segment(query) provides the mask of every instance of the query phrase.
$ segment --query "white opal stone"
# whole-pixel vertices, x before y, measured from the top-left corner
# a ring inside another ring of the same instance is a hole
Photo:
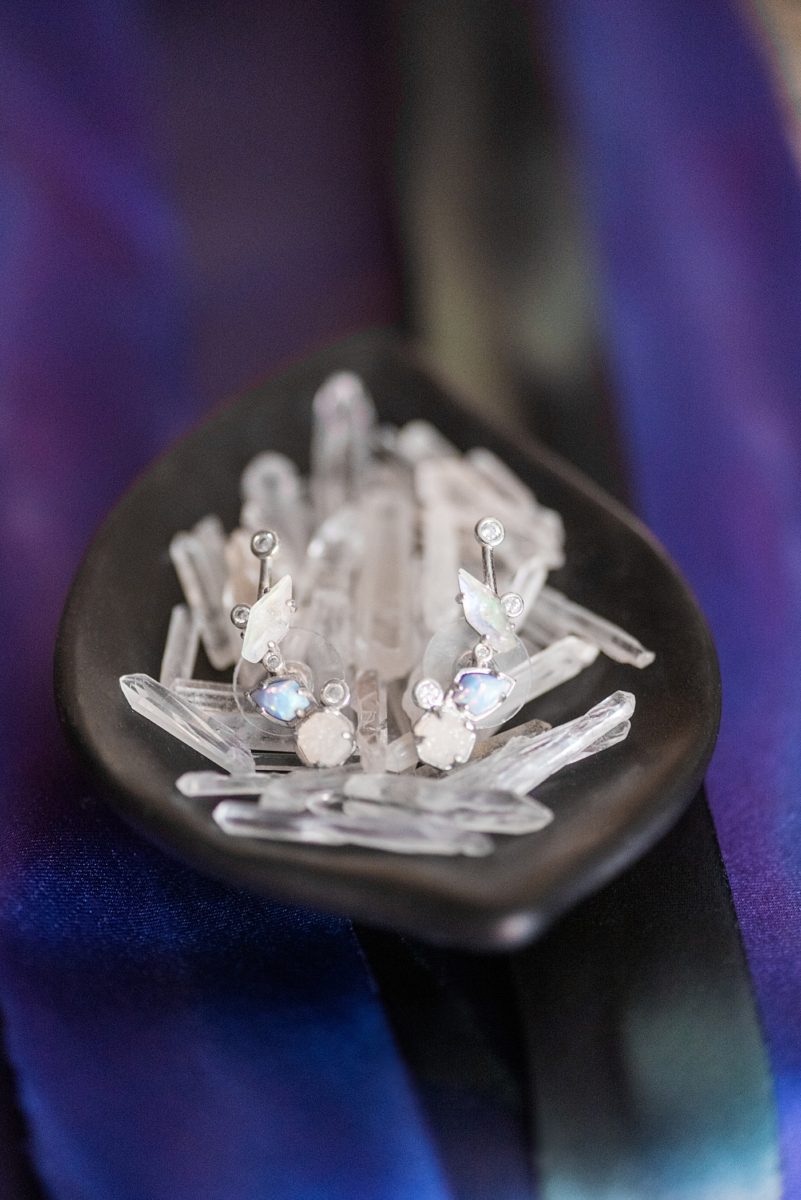
[[[322,709],[313,713],[302,722],[297,733],[296,744],[299,757],[309,766],[329,768],[342,765],[350,758],[354,748],[354,732],[352,723],[343,713],[328,709]]]
[[[270,642],[279,643],[289,630],[292,612],[289,606],[292,599],[292,576],[285,575],[251,607],[242,645],[242,657],[252,663],[259,663],[266,653]]]
[[[513,649],[517,642],[513,627],[498,596],[488,587],[462,568],[458,574],[460,595],[465,618],[470,626],[497,652],[504,652]]]
[[[414,726],[418,755],[421,761],[441,770],[448,770],[455,765],[467,762],[475,744],[475,733],[463,715],[454,709],[443,708],[439,710],[424,713]]]
[[[483,718],[496,710],[507,699],[516,683],[510,676],[484,668],[466,668],[459,672],[455,679],[452,694],[453,701],[461,708],[465,709],[474,719]]]

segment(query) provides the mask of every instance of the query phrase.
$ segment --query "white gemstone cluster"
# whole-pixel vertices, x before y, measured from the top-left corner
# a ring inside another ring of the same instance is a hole
[[[176,785],[184,796],[217,800],[210,815],[226,835],[335,846],[350,845],[399,853],[486,855],[498,837],[535,833],[548,825],[554,815],[530,793],[550,775],[625,740],[635,704],[633,694],[620,690],[552,728],[534,718],[516,728],[508,724],[522,708],[583,672],[600,655],[642,669],[655,657],[629,633],[564,596],[547,579],[565,560],[564,524],[494,452],[480,447],[461,453],[430,424],[417,420],[396,429],[380,425],[363,381],[348,371],[325,380],[312,401],[311,473],[307,480],[282,453],[258,452],[242,471],[240,524],[229,532],[213,514],[173,537],[169,551],[184,596],[169,615],[159,680],[142,673],[121,677],[122,693],[135,711],[222,769],[184,773]],[[479,543],[484,579],[468,571]]]

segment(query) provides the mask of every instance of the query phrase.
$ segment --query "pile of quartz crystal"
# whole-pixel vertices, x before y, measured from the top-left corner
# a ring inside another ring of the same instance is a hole
[[[168,550],[185,598],[169,615],[159,681],[139,673],[119,680],[129,706],[222,769],[185,773],[177,781],[178,792],[200,803],[217,800],[211,814],[219,829],[232,836],[337,846],[348,844],[404,853],[485,855],[493,850],[493,837],[537,833],[554,818],[531,792],[560,769],[607,750],[626,738],[636,699],[623,690],[553,727],[535,719],[515,728],[511,723],[522,707],[578,675],[601,655],[643,669],[654,657],[633,636],[549,586],[548,574],[565,562],[564,525],[495,454],[481,447],[460,454],[431,424],[417,420],[398,428],[380,425],[361,379],[343,372],[325,380],[314,398],[310,477],[306,480],[287,456],[270,451],[257,452],[242,472],[240,525],[229,532],[213,513],[173,538]],[[201,648],[208,666],[197,676]]]

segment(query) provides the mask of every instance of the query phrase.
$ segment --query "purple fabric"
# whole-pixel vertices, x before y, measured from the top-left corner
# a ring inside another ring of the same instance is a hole
[[[724,721],[709,779],[709,798],[731,886],[769,1047],[778,1102],[785,1195],[801,1196],[801,809],[799,802],[801,739],[801,487],[801,192],[757,40],[734,5],[721,0],[659,2],[560,0],[550,6],[554,52],[574,132],[600,259],[601,300],[641,510],[692,580],[710,620],[720,653],[724,685]]]
[[[362,4],[257,5],[227,41],[207,16],[190,41],[177,13],[86,1],[5,6],[0,17],[0,213],[3,302],[0,317],[3,724],[0,861],[0,1006],[36,1171],[56,1200],[263,1200],[351,1200],[355,1197],[442,1199],[449,1194],[349,923],[257,901],[178,866],[125,830],[74,776],[52,713],[50,670],[55,623],[78,556],[93,527],[132,476],[215,397],[313,340],[395,316],[396,287],[387,217],[375,176],[382,136],[364,80],[371,51]],[[192,147],[169,109],[171,91],[195,81]],[[251,195],[233,204],[233,172],[251,158]],[[247,92],[268,61],[268,97],[251,112]],[[247,86],[238,79],[243,60],[252,74]],[[155,123],[172,118],[172,139]],[[242,217],[258,198],[258,219]]]

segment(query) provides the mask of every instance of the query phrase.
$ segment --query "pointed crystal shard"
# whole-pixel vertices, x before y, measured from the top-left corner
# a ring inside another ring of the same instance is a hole
[[[352,845],[401,853],[447,855],[461,854],[475,856],[486,855],[492,851],[492,842],[486,835],[469,830],[460,829],[452,823],[434,818],[427,814],[405,813],[381,817],[352,817],[341,813],[285,814],[235,801],[223,801],[214,808],[213,819],[224,832],[230,835],[329,846]]]
[[[550,723],[537,719],[532,719],[522,725],[499,732],[479,743],[471,756],[471,762],[475,763],[492,754],[514,737],[521,737],[530,738],[545,732],[551,728]]]
[[[509,812],[519,809],[520,799],[515,794],[496,789],[487,789],[475,792],[442,787],[439,780],[422,777],[416,774],[403,776],[389,773],[378,773],[374,774],[355,772],[344,781],[343,787],[344,795],[349,798],[393,805],[443,814],[462,808],[474,808],[484,811]]]
[[[416,741],[413,732],[408,732],[388,742],[385,760],[386,771],[399,773],[407,771],[414,767],[418,760],[418,755]]]
[[[387,698],[386,687],[375,670],[361,671],[357,676],[354,693],[357,716],[357,743],[362,771],[376,772],[385,770],[388,746],[387,715]]]
[[[181,699],[155,680],[144,674],[134,674],[120,677],[120,685],[124,696],[132,709],[179,740],[231,773],[248,773],[254,771],[254,762],[250,752],[241,739],[223,726],[212,717],[205,716],[186,701]]]
[[[262,794],[270,783],[270,776],[264,773],[222,774],[210,771],[186,772],[176,780],[176,788],[184,795],[191,798],[214,797],[251,796],[257,797]]]
[[[172,608],[161,665],[159,679],[164,686],[171,687],[177,678],[191,676],[194,670],[199,642],[199,630],[194,616],[186,605],[177,605]]]
[[[203,644],[212,666],[219,670],[231,666],[236,660],[238,652],[238,636],[230,623],[229,616],[223,605],[223,591],[226,579],[225,550],[225,537],[221,522],[214,516],[202,519],[191,531],[176,534],[171,541],[169,552],[188,605],[197,623]]]
[[[417,419],[407,423],[397,431],[394,448],[395,452],[408,463],[413,466],[427,459],[459,456],[457,449],[428,421]]]
[[[523,612],[530,610],[540,593],[548,574],[548,567],[540,556],[536,555],[527,559],[517,567],[511,583],[511,591],[520,595],[523,601]]]
[[[251,663],[259,663],[266,653],[271,642],[279,643],[289,630],[292,614],[291,604],[292,598],[292,576],[284,575],[269,591],[259,598],[251,608],[242,644],[242,658]]]
[[[517,643],[516,635],[500,599],[490,588],[463,569],[459,569],[458,576],[461,602],[467,622],[497,653],[513,650]]]
[[[262,452],[249,462],[241,476],[240,487],[243,503],[241,524],[249,534],[265,529],[275,529],[279,534],[281,545],[281,562],[294,569],[304,552],[308,535],[309,513],[305,499],[301,477],[294,462],[281,453]]]
[[[473,789],[496,787],[524,795],[553,774],[583,755],[584,751],[630,718],[635,706],[635,698],[630,692],[617,691],[582,716],[532,738],[512,738],[496,752],[478,762],[471,763],[441,782],[440,786]]]
[[[411,570],[413,559],[415,512],[406,490],[389,482],[372,488],[365,494],[363,512],[365,546],[357,593],[355,636],[357,664],[361,670],[376,670],[381,678],[388,681],[405,675],[412,666],[417,649],[412,610]]]
[[[360,378],[351,372],[340,372],[328,378],[315,395],[312,406],[311,473],[311,487],[316,519],[319,523],[345,504],[359,497],[369,452],[370,436],[375,420],[375,409]]]
[[[632,665],[641,669],[651,664],[655,657],[654,653],[643,646],[638,640],[616,625],[568,599],[556,589],[546,586],[541,591],[536,603],[527,615],[526,624],[530,623],[534,629],[541,623],[552,636],[558,637],[573,634],[595,644],[611,659]]]
[[[521,706],[541,696],[573,678],[593,663],[599,655],[598,647],[579,638],[569,636],[560,639],[529,657],[519,668],[511,667],[508,672],[516,681],[520,690],[511,695],[494,714],[493,721],[497,726],[510,719]]]

